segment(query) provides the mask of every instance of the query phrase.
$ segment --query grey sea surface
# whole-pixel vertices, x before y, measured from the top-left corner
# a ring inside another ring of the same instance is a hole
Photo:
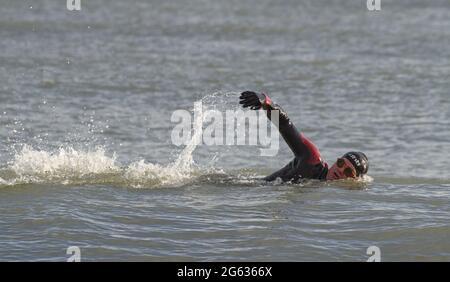
[[[381,0],[382,11],[370,12],[362,0],[339,1],[199,0],[143,1],[81,1],[81,11],[67,11],[65,1],[0,0],[0,261],[65,261],[67,248],[74,245],[80,248],[83,261],[367,261],[367,248],[374,245],[380,249],[382,261],[450,261],[450,1]],[[319,147],[323,158],[330,164],[347,151],[364,151],[370,160],[369,180],[363,183],[307,181],[301,184],[264,182],[260,179],[284,165],[294,157],[282,139],[278,154],[269,158],[260,155],[260,146],[175,146],[171,140],[174,124],[170,117],[177,110],[193,111],[195,101],[201,101],[208,109],[237,110],[239,93],[245,90],[264,91],[285,109],[296,126]]]

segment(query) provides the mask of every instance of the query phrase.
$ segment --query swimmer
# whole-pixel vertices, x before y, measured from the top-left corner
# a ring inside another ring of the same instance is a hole
[[[364,153],[351,151],[345,154],[341,157],[330,167],[323,160],[317,147],[311,141],[298,131],[285,112],[280,106],[272,102],[268,95],[261,93],[257,93],[250,91],[241,92],[240,101],[244,108],[248,107],[253,110],[257,110],[262,109],[267,111],[267,116],[271,121],[271,112],[275,110],[279,110],[279,121],[278,128],[281,135],[294,154],[295,158],[284,167],[263,179],[270,181],[280,178],[284,181],[298,182],[302,179],[335,180],[351,178],[354,179],[361,178],[368,172],[368,159]]]

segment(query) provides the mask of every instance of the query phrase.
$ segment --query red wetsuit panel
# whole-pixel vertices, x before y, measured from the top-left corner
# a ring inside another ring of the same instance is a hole
[[[321,156],[319,151],[316,145],[306,137],[305,137],[303,133],[300,133],[300,137],[301,141],[306,147],[309,152],[308,156],[309,157],[305,160],[309,163],[314,165],[322,162]]]

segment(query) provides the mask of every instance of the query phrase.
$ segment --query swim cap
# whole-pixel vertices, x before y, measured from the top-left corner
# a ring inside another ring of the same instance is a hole
[[[368,159],[366,155],[364,153],[360,152],[347,152],[343,157],[349,160],[352,164],[356,170],[358,176],[362,175],[367,173],[368,169]]]

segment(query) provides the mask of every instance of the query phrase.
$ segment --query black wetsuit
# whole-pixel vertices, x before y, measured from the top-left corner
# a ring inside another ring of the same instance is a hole
[[[325,180],[328,172],[328,164],[322,160],[319,150],[314,144],[301,133],[297,129],[291,121],[284,110],[278,105],[273,103],[266,94],[266,100],[263,104],[263,108],[267,110],[267,115],[270,120],[271,118],[271,111],[275,110],[279,110],[279,123],[278,127],[281,135],[295,155],[294,159],[284,167],[265,178],[265,180],[270,181],[280,178],[284,181],[298,182],[302,179],[314,179]]]

